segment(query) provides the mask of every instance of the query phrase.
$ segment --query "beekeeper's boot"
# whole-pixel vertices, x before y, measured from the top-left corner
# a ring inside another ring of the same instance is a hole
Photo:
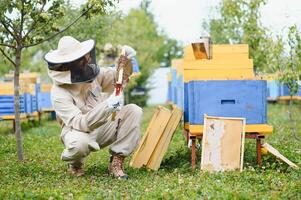
[[[124,161],[125,157],[119,154],[118,154],[111,156],[110,161],[109,168],[108,166],[109,173],[113,175],[115,178],[122,179],[128,179],[128,175],[124,173],[123,166]]]
[[[85,175],[82,165],[74,165],[70,164],[69,166],[69,170],[71,174],[78,177],[83,176]]]

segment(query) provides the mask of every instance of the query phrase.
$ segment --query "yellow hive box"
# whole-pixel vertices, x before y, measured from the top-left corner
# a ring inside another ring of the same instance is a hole
[[[253,69],[243,69],[227,70],[213,69],[211,70],[184,70],[184,82],[187,82],[195,80],[242,80],[249,79],[253,80],[255,77],[253,71]]]
[[[175,69],[176,69],[177,75],[178,76],[183,75],[183,69],[184,71],[183,64],[183,59],[172,59],[171,62],[171,67]]]
[[[251,59],[247,59],[241,60],[237,59],[229,60],[221,60],[215,59],[209,60],[206,59],[202,60],[186,60],[182,63],[184,70],[189,69],[223,69],[227,70],[238,69],[253,69],[253,60]]]
[[[236,45],[213,45],[212,55],[212,59],[200,59],[196,60],[194,57],[192,47],[191,45],[186,46],[184,52],[184,57],[182,65],[183,69],[184,83],[193,80],[236,80],[249,79],[253,80],[255,77],[253,70],[253,60],[248,58],[248,54],[249,52],[247,44],[238,44]]]
[[[238,60],[245,59],[249,59],[249,52],[248,45],[246,44],[238,44],[232,45],[224,44],[222,45],[212,45],[212,59],[225,60],[240,59]],[[187,45],[184,49],[184,60],[196,60],[194,56],[192,47],[191,45]]]
[[[41,92],[50,92],[51,90],[52,84],[41,84]]]
[[[170,82],[172,80],[172,76],[170,72],[168,73],[167,74],[167,80]]]
[[[14,83],[12,82],[9,82],[5,83],[0,83],[0,95],[14,95]],[[27,90],[28,92],[28,85],[26,84],[20,83],[20,94],[22,94],[26,92]]]
[[[30,73],[20,73],[20,77],[19,78],[21,82],[21,80],[28,83],[40,83],[40,74],[38,73],[32,72]],[[11,73],[9,74],[5,74],[5,78],[13,81],[14,75],[15,74]]]
[[[172,59],[171,62],[171,67],[176,69],[181,63],[182,61],[182,59]]]
[[[35,87],[36,85],[32,83],[27,83],[25,88],[24,92],[27,93],[34,95],[36,95],[36,88]]]

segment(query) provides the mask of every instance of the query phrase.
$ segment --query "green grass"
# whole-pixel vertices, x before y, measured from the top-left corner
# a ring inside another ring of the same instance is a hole
[[[108,149],[90,154],[85,164],[86,176],[79,178],[73,177],[67,173],[67,165],[59,159],[63,148],[59,137],[60,129],[56,122],[44,119],[41,126],[23,123],[24,145],[25,162],[21,163],[17,161],[15,138],[11,131],[11,124],[0,122],[0,199],[208,199],[301,199],[301,170],[294,170],[270,155],[265,155],[263,159],[263,167],[256,167],[255,140],[247,140],[245,148],[245,168],[242,173],[236,172],[216,173],[212,174],[201,172],[199,167],[193,172],[190,165],[190,151],[185,145],[184,139],[181,133],[181,127],[177,130],[159,171],[152,171],[145,169],[133,169],[128,167],[128,158],[126,166],[130,179],[126,181],[116,180],[107,174],[107,167],[109,159]],[[294,162],[301,167],[301,141],[295,140],[289,128],[292,123],[287,119],[287,105],[269,105],[268,113],[269,123],[274,126],[275,132],[265,140]],[[301,109],[294,105],[294,115],[297,120],[297,136],[301,139]],[[143,131],[145,130],[154,108],[150,107],[144,109]],[[198,166],[201,158],[198,154]]]

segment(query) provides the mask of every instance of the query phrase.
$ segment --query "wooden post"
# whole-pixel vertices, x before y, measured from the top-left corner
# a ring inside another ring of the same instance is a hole
[[[261,142],[261,136],[257,135],[256,136],[256,143],[257,157],[257,163],[260,167],[262,164],[262,160],[261,145],[262,147]]]
[[[194,170],[196,166],[196,137],[190,137],[191,141],[192,139],[191,154],[191,159],[192,169]]]

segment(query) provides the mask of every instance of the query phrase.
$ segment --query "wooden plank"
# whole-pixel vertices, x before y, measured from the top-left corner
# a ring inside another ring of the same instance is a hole
[[[140,151],[143,145],[146,141],[146,139],[148,135],[148,133],[153,125],[160,111],[160,107],[157,107],[153,115],[152,116],[151,120],[146,130],[144,135],[143,136],[143,137],[140,142],[140,144],[137,149],[133,154],[132,158],[130,162],[130,166],[138,165],[135,162],[136,158],[137,158]]]
[[[267,143],[265,143],[261,146],[264,148],[269,152],[281,160],[286,163],[290,166],[294,168],[299,169],[299,167],[284,156],[277,150],[269,144]]]
[[[184,70],[184,82],[186,82],[196,80],[239,80],[252,79],[255,77],[253,71],[253,69],[249,68],[251,69],[243,69],[223,70],[218,70],[220,69],[212,70]]]
[[[239,169],[242,171],[243,162],[244,142],[245,132],[244,134],[245,118],[236,118],[214,117],[210,117],[205,115],[204,127],[202,145],[201,170],[210,171],[208,172],[219,171],[223,171]]]
[[[167,150],[173,135],[181,119],[183,113],[182,110],[175,106],[174,107],[171,116],[161,137],[155,148],[155,149],[150,158],[147,164],[147,167],[154,170],[158,170],[165,154]]]
[[[136,168],[143,167],[141,166],[146,165],[150,157],[154,150],[154,149],[160,138],[162,133],[164,130],[171,116],[171,111],[167,109],[162,107],[158,107],[154,114],[152,119],[142,140],[141,141],[139,146],[132,159],[130,163],[130,166]]]
[[[272,133],[273,131],[273,126],[265,124],[246,124],[245,131],[247,133],[258,133],[264,135],[268,135]],[[203,125],[190,125],[189,123],[185,123],[184,128],[189,131],[191,135],[198,136],[202,135],[203,133]]]

